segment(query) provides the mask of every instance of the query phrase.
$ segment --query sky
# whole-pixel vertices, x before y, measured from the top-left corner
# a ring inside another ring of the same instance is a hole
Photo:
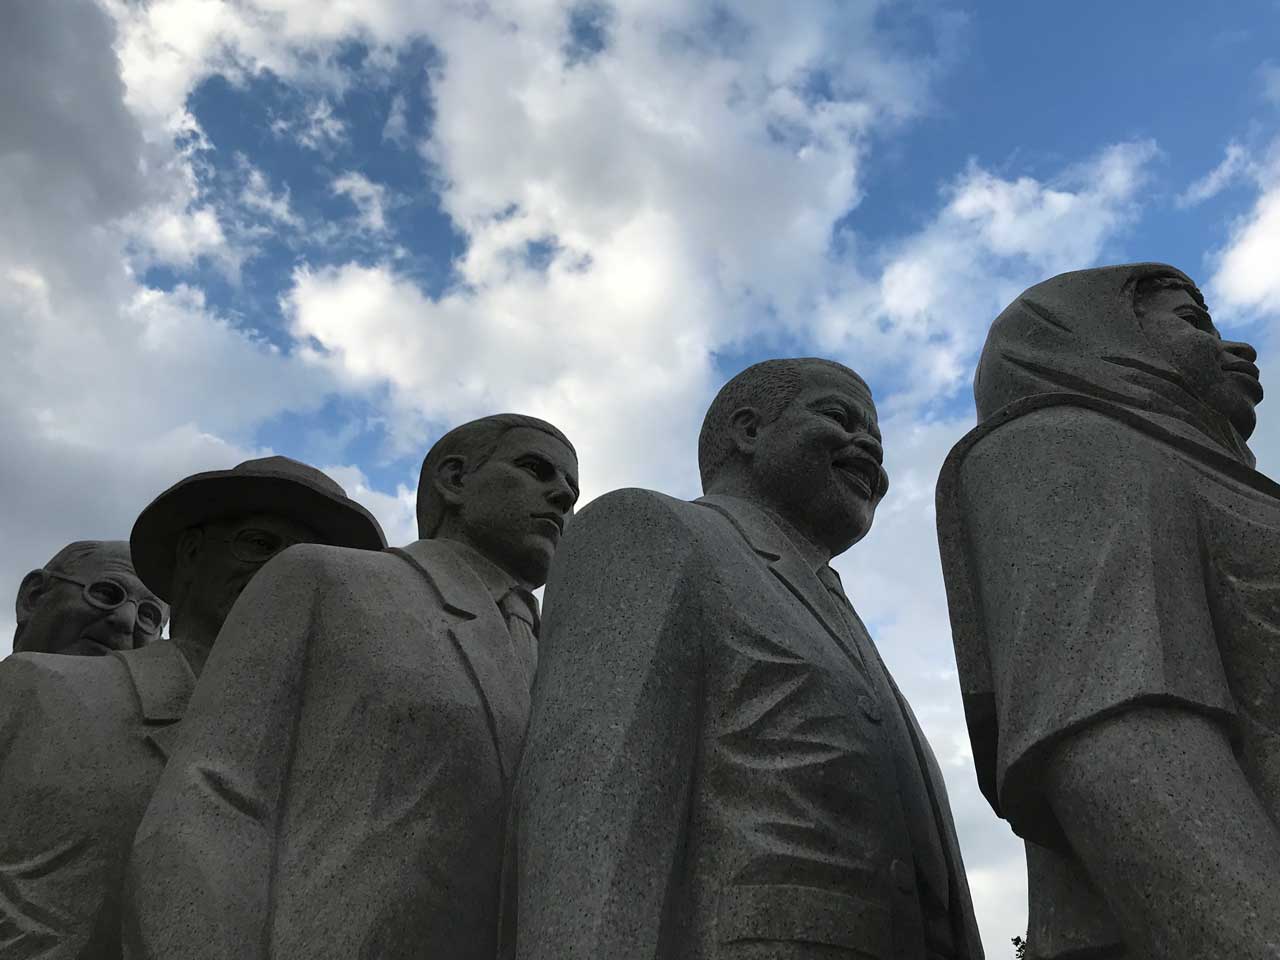
[[[12,0],[0,18],[0,295],[6,362],[0,385],[0,583],[15,593],[21,577],[72,539],[127,537],[134,516],[160,491],[187,474],[277,452],[319,465],[378,516],[393,544],[414,539],[414,492],[422,454],[451,424],[507,409],[547,418],[565,430],[579,451],[583,501],[626,485],[697,497],[696,430],[715,389],[748,363],[773,356],[829,356],[862,372],[876,394],[892,487],[870,535],[835,564],[943,763],[987,954],[1002,959],[1025,928],[1026,892],[1021,846],[978,793],[963,719],[934,530],[933,487],[945,452],[973,424],[972,371],[990,321],[1025,287],[1061,271],[1135,260],[1169,261],[1198,279],[1221,330],[1258,346],[1263,379],[1280,363],[1280,5],[1275,0],[1039,3],[841,0],[64,0]],[[1280,477],[1280,417],[1263,404],[1253,444],[1261,470]],[[0,618],[1,654],[13,629]]]

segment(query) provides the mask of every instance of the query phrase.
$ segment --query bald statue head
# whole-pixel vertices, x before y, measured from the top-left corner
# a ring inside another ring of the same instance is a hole
[[[41,568],[31,571],[22,580],[16,600],[17,625],[13,643],[14,652],[32,652],[95,656],[141,647],[159,636],[169,614],[169,607],[141,582],[134,570],[127,541],[78,541],[65,546]]]
[[[877,507],[888,487],[876,411],[868,386],[851,368],[820,358],[772,359],[749,367],[727,382],[713,401],[705,417],[699,440],[699,465],[704,492],[741,497],[767,509],[830,558],[841,553],[868,533]]]

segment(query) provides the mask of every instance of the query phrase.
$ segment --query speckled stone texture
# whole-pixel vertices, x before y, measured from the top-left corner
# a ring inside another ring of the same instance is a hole
[[[494,956],[506,805],[527,721],[530,678],[491,595],[445,541],[421,540],[400,551],[380,553],[304,545],[284,551],[253,580],[229,617],[187,712],[181,745],[168,765],[136,838],[128,886],[125,930],[126,956],[151,960],[267,960],[438,957],[453,960],[490,960]]]
[[[119,957],[120,893],[128,851],[152,789],[160,774],[194,679],[180,651],[165,640],[103,657],[17,653],[0,662],[0,866],[0,957],[51,960]]]
[[[947,900],[937,914],[955,940],[954,957],[982,957],[941,776],[918,727],[852,610],[843,609],[765,512],[745,500],[717,495],[690,504],[644,490],[622,490],[593,501],[567,531],[548,585],[534,711],[515,802],[517,822],[504,955],[526,960],[691,960],[695,958],[909,958],[926,959],[924,884]]]
[[[1260,394],[1247,345],[1220,342],[1189,280],[1171,267],[1144,264],[1067,274],[1028,290],[994,325],[975,381],[980,423],[951,453],[938,484],[938,525],[960,676],[980,786],[996,811],[1028,842],[1030,911],[1028,956],[1038,959],[1280,957],[1280,487],[1256,471],[1244,441],[1252,422],[1202,384],[1224,384],[1255,403]],[[1170,285],[1187,303],[1173,317],[1153,318],[1135,309],[1135,298],[1152,277]]]

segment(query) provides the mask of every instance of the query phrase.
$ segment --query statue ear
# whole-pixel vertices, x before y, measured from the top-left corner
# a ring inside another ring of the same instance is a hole
[[[447,507],[456,509],[460,504],[467,474],[465,457],[461,455],[452,455],[443,459],[437,468],[432,481]]]
[[[36,569],[28,573],[23,579],[20,584],[15,603],[16,621],[20,624],[29,619],[36,610],[48,589],[52,579],[41,569]]]
[[[729,419],[728,429],[734,448],[741,454],[750,458],[754,453],[758,438],[761,418],[757,410],[751,407],[742,407],[735,411]]]

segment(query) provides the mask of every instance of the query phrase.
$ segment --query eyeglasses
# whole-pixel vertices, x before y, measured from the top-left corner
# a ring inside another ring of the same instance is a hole
[[[297,542],[269,531],[253,528],[240,529],[233,537],[209,537],[209,539],[229,543],[232,554],[238,559],[247,563],[263,564],[287,547]]]
[[[134,600],[130,597],[124,587],[114,581],[106,580],[86,581],[57,572],[44,570],[48,576],[80,586],[86,602],[96,608],[106,611],[113,610],[127,602],[133,602],[137,610],[137,624],[142,631],[149,634],[159,633],[163,626],[165,617],[162,607],[157,603],[149,599]]]

